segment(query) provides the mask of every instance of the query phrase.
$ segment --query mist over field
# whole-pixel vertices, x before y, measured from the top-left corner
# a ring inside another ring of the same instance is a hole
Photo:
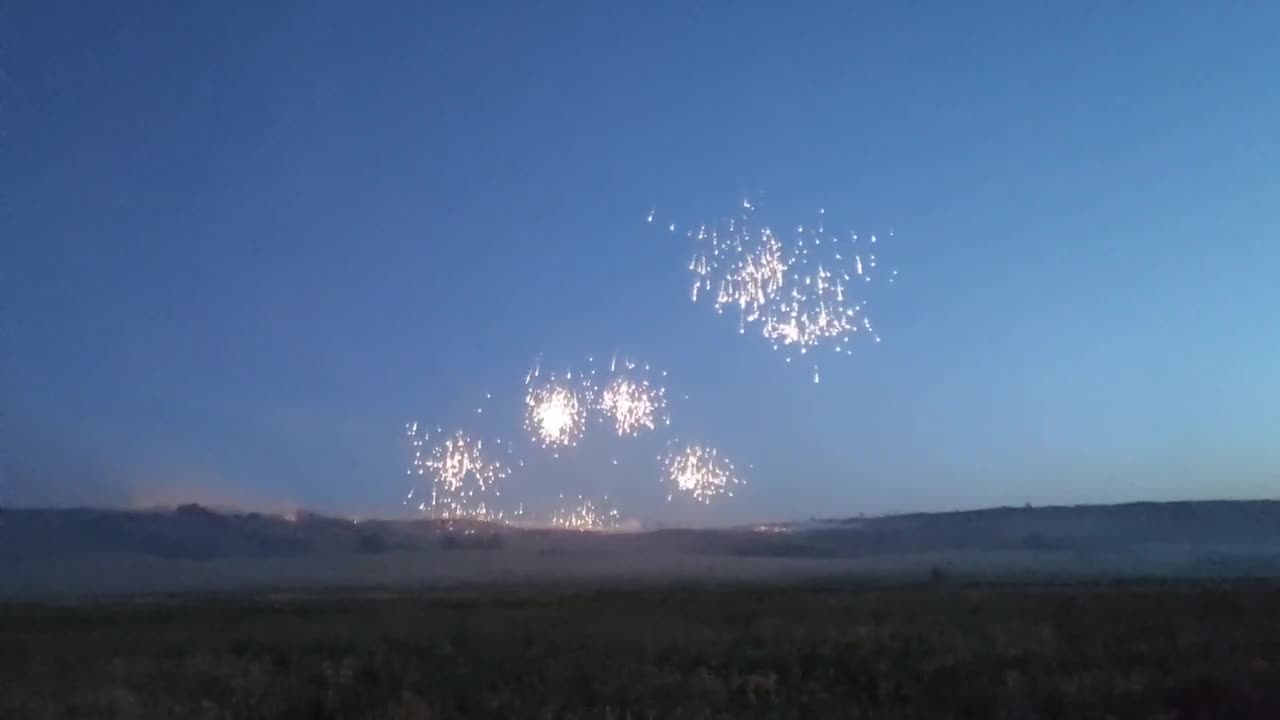
[[[651,529],[627,532],[582,532],[441,521],[359,521],[302,513],[290,516],[217,512],[197,505],[143,512],[79,509],[13,509],[0,511],[0,559],[7,568],[0,580],[0,596],[7,598],[67,598],[179,592],[362,590],[405,590],[473,585],[577,581],[614,584],[692,581],[900,581],[964,579],[1027,581],[1138,578],[1270,577],[1280,574],[1280,502],[1162,502],[1101,506],[996,509],[948,513],[812,521],[720,529]]]

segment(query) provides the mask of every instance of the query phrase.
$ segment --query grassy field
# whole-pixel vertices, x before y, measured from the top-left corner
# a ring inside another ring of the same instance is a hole
[[[0,605],[0,718],[137,718],[999,718],[1233,718],[1280,717],[1280,586],[1268,584],[1037,587],[937,585],[871,589],[681,588],[620,590],[498,590],[384,597],[234,598],[66,606]]]

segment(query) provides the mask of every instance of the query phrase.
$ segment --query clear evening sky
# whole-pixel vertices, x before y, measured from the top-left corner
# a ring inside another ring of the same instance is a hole
[[[534,358],[558,367],[617,352],[668,369],[675,430],[721,447],[751,483],[707,518],[788,517],[1032,504],[1277,496],[1280,463],[1280,9],[1275,3],[728,3],[177,3],[48,1],[0,5],[0,190],[0,504],[132,504],[189,500],[395,514],[406,489],[405,420],[517,433],[521,383]],[[649,209],[684,224],[733,211],[749,195],[779,216],[805,222],[818,208],[852,228],[896,231],[891,254],[901,278],[876,309],[882,343],[824,363],[821,383],[688,298],[685,242],[644,222]],[[637,462],[607,483],[641,517],[664,516],[654,468]],[[521,490],[545,498],[595,482],[593,464],[574,460]],[[476,401],[490,391],[497,409],[477,418]]]

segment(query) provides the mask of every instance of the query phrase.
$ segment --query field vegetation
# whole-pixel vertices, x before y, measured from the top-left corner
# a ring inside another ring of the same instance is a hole
[[[894,588],[673,587],[623,590],[501,589],[398,595],[169,599],[67,606],[11,605],[0,608],[0,717],[10,718],[871,718],[1276,718],[1280,688],[1280,587],[1268,583],[1103,585],[1047,587],[958,585],[940,576],[933,583]]]

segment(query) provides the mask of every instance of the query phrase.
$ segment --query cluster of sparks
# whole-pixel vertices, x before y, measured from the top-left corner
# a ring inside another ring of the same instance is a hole
[[[688,267],[692,274],[691,301],[709,300],[718,314],[736,309],[739,334],[756,333],[775,350],[787,351],[787,361],[826,345],[837,353],[850,354],[855,336],[869,336],[874,343],[880,341],[868,313],[865,288],[878,274],[881,263],[877,256],[879,238],[875,235],[864,238],[854,232],[838,233],[828,231],[823,221],[825,211],[819,210],[817,223],[798,226],[784,238],[778,230],[753,222],[754,205],[745,199],[740,216],[725,221],[697,226],[686,233],[696,246]],[[893,283],[898,271],[891,270],[887,281]],[[814,381],[820,379],[815,364]]]
[[[540,366],[535,366],[526,377],[525,425],[534,442],[545,448],[572,447],[583,437],[589,414],[596,414],[600,421],[611,423],[619,437],[634,437],[647,430],[653,430],[659,423],[668,424],[670,419],[666,415],[666,389],[664,385],[649,378],[650,366],[627,361],[620,362],[614,357],[606,374],[592,367],[585,371],[567,372],[560,376],[551,373],[544,379]]]
[[[524,423],[532,447],[550,452],[555,458],[575,447],[583,438],[592,420],[608,426],[618,438],[630,439],[671,423],[667,410],[666,372],[654,372],[650,367],[614,357],[606,368],[597,368],[590,357],[586,368],[562,373],[544,373],[538,364],[525,376]],[[525,468],[525,460],[512,458],[509,465],[497,459],[501,454],[515,455],[513,444],[499,440],[487,444],[459,430],[450,435],[438,426],[430,432],[415,422],[405,425],[414,456],[410,473],[415,483],[404,503],[439,519],[462,519],[495,522],[522,522],[526,516],[523,503],[511,514],[501,507],[502,486],[514,467]],[[730,464],[720,458],[715,450],[694,446],[665,460],[661,471],[674,480],[670,500],[679,492],[705,504],[721,494],[733,495],[729,488],[738,483]],[[597,506],[596,502],[579,496],[575,505],[561,504],[546,520],[551,527],[581,530],[615,529],[621,520],[618,508]]]
[[[419,429],[418,423],[411,423],[406,427],[413,449],[413,466],[409,473],[429,480],[428,497],[415,498],[418,487],[410,490],[406,502],[417,501],[419,511],[429,511],[437,517],[453,519],[502,520],[502,514],[488,502],[500,496],[499,484],[509,473],[509,468],[485,454],[483,441],[474,440],[460,430],[428,450],[425,445],[431,438],[431,432]]]
[[[563,505],[552,514],[549,525],[556,528],[583,531],[594,531],[614,529],[620,525],[620,516],[617,509],[609,505],[607,496],[599,508],[592,500],[579,495],[575,504],[568,506]],[[562,494],[561,499],[563,504],[564,498]]]
[[[653,430],[666,406],[665,387],[651,384],[647,379],[638,379],[626,374],[616,376],[606,385],[600,395],[598,407],[605,416],[612,421],[618,436],[635,436],[645,430]]]
[[[531,386],[526,395],[526,427],[543,448],[569,447],[575,445],[585,430],[587,409],[590,403],[587,389],[580,389],[553,380],[538,386]]]
[[[733,496],[733,488],[741,483],[732,463],[715,449],[695,444],[691,444],[669,452],[663,460],[664,479],[669,485],[668,501],[672,499],[674,492],[680,492],[688,495],[698,502],[708,504],[721,495]]]
[[[755,206],[744,199],[741,213],[728,220],[696,226],[685,234],[696,246],[690,263],[692,301],[712,303],[716,314],[735,313],[739,334],[754,334],[785,355],[787,362],[823,348],[847,355],[858,337],[880,342],[869,315],[866,289],[880,273],[880,237],[827,231],[821,209],[816,222],[783,232],[754,220]],[[615,358],[606,371],[596,369],[590,357],[587,370],[544,374],[538,364],[525,377],[523,424],[533,446],[559,457],[583,440],[592,419],[609,426],[618,438],[634,438],[668,424],[666,385],[646,366]],[[525,517],[523,502],[510,516],[500,509],[501,486],[511,471],[494,457],[505,443],[507,455],[513,454],[513,444],[499,441],[488,446],[460,430],[450,435],[436,427],[434,436],[414,423],[405,426],[413,448],[412,474],[416,484],[404,501],[437,518],[509,522]],[[730,461],[715,448],[697,444],[671,445],[658,459],[669,502],[679,495],[703,504],[734,495],[734,489],[743,483]],[[576,530],[601,530],[619,527],[620,512],[605,499],[601,506],[582,496],[566,505],[564,496],[547,521],[551,527]],[[890,270],[886,281],[893,283],[898,271]],[[819,382],[818,366],[813,364],[813,381]],[[666,229],[678,233],[674,223]]]

